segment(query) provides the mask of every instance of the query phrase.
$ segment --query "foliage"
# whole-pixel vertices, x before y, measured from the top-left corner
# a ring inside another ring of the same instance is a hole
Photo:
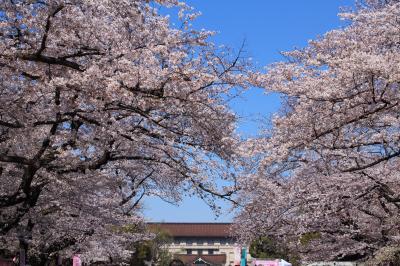
[[[299,241],[301,245],[306,245],[310,244],[311,241],[321,238],[321,233],[319,232],[309,232],[301,235]]]
[[[288,60],[271,66],[266,74],[257,79],[267,90],[281,93],[283,104],[281,112],[272,119],[272,125],[260,137],[250,140],[241,148],[242,154],[249,157],[245,166],[248,170],[240,181],[243,193],[240,199],[245,205],[237,219],[237,230],[243,241],[250,241],[260,236],[271,235],[281,238],[285,238],[291,249],[296,250],[308,261],[335,260],[364,260],[381,247],[398,243],[400,236],[400,181],[399,177],[400,163],[400,58],[399,37],[400,1],[364,0],[356,11],[340,14],[348,23],[347,27],[329,32],[319,39],[311,41],[306,48],[284,53]],[[312,240],[309,245],[300,245]]]
[[[30,250],[30,254],[44,254],[46,258],[60,252],[70,256],[74,253],[81,253],[84,260],[107,258],[111,256],[129,257],[128,243],[146,238],[139,230],[134,233],[114,229],[132,225],[141,227],[140,200],[148,194],[174,202],[179,201],[184,193],[199,194],[212,205],[214,197],[229,199],[236,189],[234,185],[218,190],[215,180],[221,178],[234,182],[230,171],[237,139],[234,131],[236,118],[226,105],[232,88],[247,88],[249,76],[248,65],[240,53],[236,57],[218,50],[207,39],[213,32],[192,30],[188,22],[196,17],[184,3],[176,0],[151,1],[133,0],[57,0],[51,1],[19,0],[15,1],[0,1],[0,235],[0,243],[15,251],[19,247]],[[170,28],[169,18],[156,14],[159,5],[178,8],[183,27],[179,29]]]
[[[282,253],[281,247],[279,247],[277,242],[272,240],[272,239],[265,237],[260,237],[259,239],[255,240],[250,244],[249,251],[250,255],[254,258],[284,258],[285,254]]]
[[[271,237],[267,237],[263,236],[257,239],[252,241],[250,245],[249,250],[250,255],[254,258],[267,259],[283,259],[291,262],[295,266],[299,265],[298,259],[298,255],[289,250],[285,243],[277,239]]]
[[[166,245],[168,245],[172,240],[170,235],[166,232],[159,228],[151,231],[154,235],[151,240],[144,241],[140,242],[134,244],[135,251],[132,257],[130,264],[136,266],[144,266],[147,264],[144,262],[150,262],[158,266],[168,266],[172,260],[172,256],[169,252]]]

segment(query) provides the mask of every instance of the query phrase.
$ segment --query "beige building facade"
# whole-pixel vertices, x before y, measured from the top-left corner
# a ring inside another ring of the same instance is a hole
[[[239,265],[240,257],[240,249],[230,233],[230,228],[231,224],[227,223],[149,223],[150,228],[157,228],[168,233],[172,238],[171,242],[168,246],[168,250],[173,254],[174,258],[181,260],[185,266],[197,266],[201,265],[210,266],[232,266]]]

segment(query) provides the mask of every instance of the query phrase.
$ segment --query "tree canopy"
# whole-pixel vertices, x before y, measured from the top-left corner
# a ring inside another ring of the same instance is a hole
[[[397,260],[400,237],[400,115],[400,0],[359,0],[355,10],[339,14],[349,25],[327,33],[304,48],[284,53],[287,60],[269,66],[266,73],[255,72],[241,52],[235,53],[225,47],[218,48],[208,39],[215,33],[191,28],[190,22],[198,16],[183,2],[176,0],[8,0],[0,2],[0,248],[29,250],[28,256],[45,259],[58,253],[69,254],[80,253],[85,261],[106,259],[110,256],[126,260],[132,256],[131,242],[148,241],[152,236],[145,233],[139,205],[144,196],[156,196],[170,202],[179,202],[183,194],[196,194],[215,207],[215,198],[229,200],[242,207],[236,221],[236,231],[242,241],[264,240],[254,246],[256,253],[271,251],[268,239],[285,242],[284,247],[301,255],[303,260],[350,260],[365,259],[378,250],[384,255],[390,251]],[[239,91],[250,86],[259,86],[282,95],[282,110],[271,120],[271,126],[256,138],[243,140],[235,133],[236,115],[228,106],[229,99]],[[173,27],[168,17],[157,13],[163,7],[176,9],[182,27]],[[225,186],[217,186],[220,179]]]
[[[268,90],[282,94],[283,105],[281,112],[273,118],[271,127],[259,137],[248,141],[242,149],[243,154],[249,157],[248,171],[241,180],[245,205],[237,219],[239,233],[243,239],[252,239],[260,235],[273,235],[284,238],[294,249],[299,250],[305,260],[349,260],[364,259],[381,247],[400,241],[400,184],[399,173],[400,163],[399,96],[400,82],[399,29],[400,1],[360,1],[357,10],[339,15],[350,24],[344,28],[328,32],[320,38],[309,42],[308,47],[284,53],[288,61],[271,65],[267,73],[259,78],[259,82]]]
[[[183,193],[201,194],[203,198],[216,197],[229,199],[235,190],[234,182],[223,190],[218,190],[214,181],[219,178],[233,181],[229,165],[234,157],[234,147],[238,141],[234,131],[236,118],[226,103],[232,88],[245,88],[248,84],[248,65],[240,53],[236,56],[217,49],[208,39],[213,32],[193,30],[188,23],[197,17],[185,3],[173,0],[156,1],[130,0],[92,0],[18,1],[0,1],[0,242],[11,248],[19,246],[50,255],[60,250],[68,253],[79,252],[86,259],[107,257],[111,254],[125,256],[131,254],[124,248],[130,241],[143,239],[139,231],[142,218],[138,212],[140,199],[149,194],[174,202],[179,201]],[[167,17],[157,14],[157,6],[176,7],[183,25],[182,30],[171,27]]]

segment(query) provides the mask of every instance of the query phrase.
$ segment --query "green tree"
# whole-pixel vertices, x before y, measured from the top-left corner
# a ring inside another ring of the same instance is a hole
[[[140,266],[144,266],[147,264],[144,262],[151,262],[152,265],[163,266],[168,266],[172,259],[172,255],[166,247],[171,241],[171,237],[168,233],[164,231],[159,228],[154,228],[151,230],[154,235],[154,239],[139,242],[134,245],[135,252],[132,257],[130,265]]]
[[[293,266],[299,265],[299,258],[295,251],[290,250],[283,241],[280,241],[271,237],[267,237],[263,236],[265,237],[260,237],[252,242],[249,248],[249,252],[253,258],[270,259],[283,259],[291,262]]]
[[[276,241],[271,238],[265,237],[261,237],[256,240],[252,242],[250,246],[249,251],[252,257],[257,258],[281,258],[285,257],[285,255],[282,249],[284,249],[282,247],[278,245],[277,241]]]

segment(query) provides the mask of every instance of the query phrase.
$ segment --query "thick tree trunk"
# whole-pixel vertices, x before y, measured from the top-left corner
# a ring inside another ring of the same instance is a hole
[[[28,240],[32,238],[32,232],[34,225],[34,224],[31,219],[29,219],[27,224],[26,227],[21,230],[19,238],[20,253],[19,256],[20,261],[19,264],[21,266],[26,266],[29,243]]]
[[[22,266],[26,266],[26,256],[28,248],[28,245],[27,245],[25,240],[24,239],[20,239],[20,244],[19,261],[19,265]]]

